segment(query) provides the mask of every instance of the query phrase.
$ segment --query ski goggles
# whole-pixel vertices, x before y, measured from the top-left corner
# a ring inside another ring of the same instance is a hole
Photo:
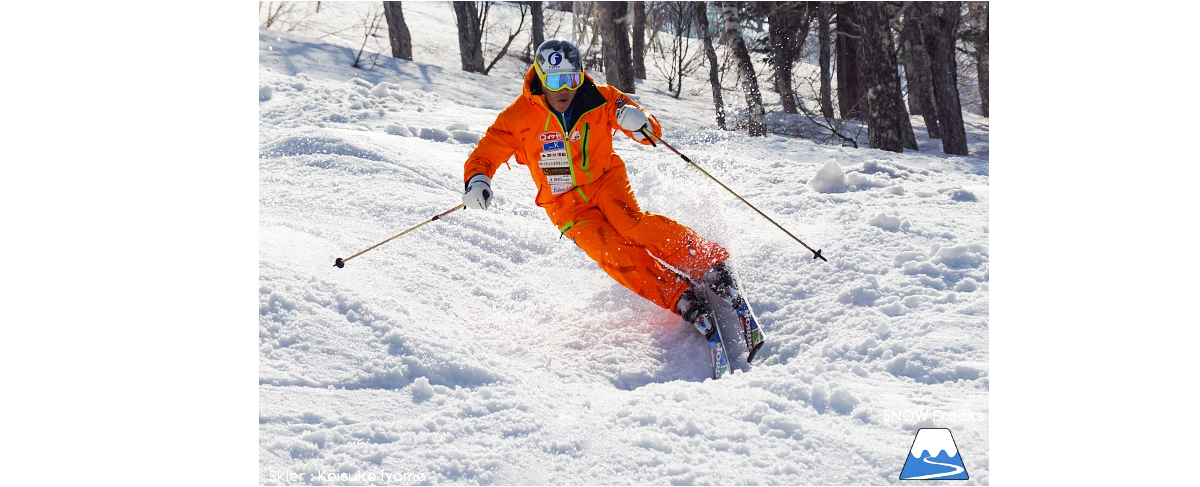
[[[559,91],[565,89],[574,90],[580,87],[583,81],[583,74],[581,71],[547,74],[542,72],[540,68],[535,65],[536,70],[540,80],[544,88],[550,91]]]

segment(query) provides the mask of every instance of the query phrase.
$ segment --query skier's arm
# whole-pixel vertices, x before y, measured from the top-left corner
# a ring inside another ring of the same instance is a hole
[[[501,164],[505,164],[515,153],[520,144],[509,129],[506,116],[508,111],[504,110],[497,118],[487,131],[468,158],[464,165],[464,183],[468,183],[477,175],[483,175],[489,178],[493,177]]]

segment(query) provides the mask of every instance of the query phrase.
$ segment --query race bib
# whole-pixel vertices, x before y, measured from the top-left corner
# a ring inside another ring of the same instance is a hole
[[[570,164],[565,145],[562,141],[551,141],[543,144],[544,151],[539,154],[539,165],[553,194],[557,195],[568,191],[573,187]]]
[[[570,163],[565,150],[561,151],[553,151],[541,152],[539,160],[539,166],[544,168],[551,167],[569,167]]]

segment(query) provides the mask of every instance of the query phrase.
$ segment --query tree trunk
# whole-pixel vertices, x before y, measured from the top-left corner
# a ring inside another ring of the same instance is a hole
[[[742,87],[747,101],[747,127],[749,136],[767,136],[765,113],[755,71],[747,48],[742,35],[737,2],[722,2],[722,13],[725,31],[728,36],[729,44],[732,48],[739,62],[739,68],[742,80]]]
[[[989,98],[988,94],[989,86],[989,6],[987,2],[970,2],[971,15],[971,31],[969,39],[974,49],[973,56],[976,64],[978,79],[978,86],[981,102],[981,116],[989,117]]]
[[[981,100],[981,115],[984,117],[989,117],[989,55],[986,45],[981,51],[977,51],[976,55],[977,59],[978,79],[979,89]]]
[[[784,112],[793,114],[798,113],[796,106],[794,91],[792,85],[792,71],[793,43],[792,38],[800,27],[795,14],[791,11],[795,6],[788,3],[771,3],[767,5],[768,33],[775,72],[774,80],[775,90],[780,96]]]
[[[907,116],[900,94],[898,68],[894,56],[886,4],[878,2],[855,2],[856,16],[863,36],[861,40],[863,85],[867,95],[866,117],[869,128],[869,147],[896,152],[903,152],[905,137],[902,132],[903,128],[902,118]]]
[[[924,42],[923,23],[916,7],[910,7],[902,29],[901,37],[908,60],[905,69],[909,100],[912,113],[921,115],[925,123],[929,138],[941,138],[941,132],[937,117],[937,109],[934,99],[929,56]]]
[[[820,2],[816,6],[817,10],[820,48],[819,56],[820,72],[820,103],[822,115],[828,119],[834,118],[832,99],[832,85],[830,64],[831,54],[828,3]]]
[[[635,88],[630,44],[626,17],[628,6],[628,2],[600,2],[601,28],[603,32],[602,45],[604,57],[605,73],[609,84],[628,94],[634,93]]]
[[[484,68],[481,40],[482,36],[480,25],[478,9],[473,2],[452,1],[456,17],[462,67],[463,71],[481,73]]]
[[[705,52],[709,68],[709,78],[713,94],[716,125],[722,130],[727,130],[724,112],[722,90],[719,73],[719,64],[712,41],[708,19],[708,4],[704,2],[696,2],[695,6]]]
[[[932,82],[942,136],[943,151],[948,154],[967,155],[968,151],[957,84],[957,66],[955,58],[955,42],[960,16],[961,2],[936,2],[930,3],[918,2],[913,5],[923,13],[925,41],[931,60]]]
[[[646,9],[645,2],[641,1],[636,2],[631,2],[631,7],[633,11],[632,50],[634,77],[638,79],[646,79],[645,56]]]
[[[911,117],[904,103],[904,96],[899,73],[898,47],[893,42],[894,34],[891,28],[890,20],[897,17],[899,9],[894,9],[886,4],[882,4],[884,8],[884,12],[887,16],[888,22],[885,31],[887,51],[890,61],[891,68],[888,74],[893,95],[897,101],[901,126],[901,135],[904,149],[920,150],[913,129]]]
[[[836,20],[836,42],[835,46],[837,67],[838,101],[840,116],[844,119],[861,117],[863,110],[862,94],[859,81],[858,44],[861,36],[854,15],[855,8],[853,3],[835,4]]]
[[[534,52],[544,41],[544,21],[542,5],[542,1],[529,1],[532,20],[532,28],[531,33],[532,45]]]
[[[388,24],[389,38],[392,54],[394,58],[412,61],[412,43],[411,36],[404,19],[402,11],[401,2],[397,1],[384,1],[384,6],[385,18]]]

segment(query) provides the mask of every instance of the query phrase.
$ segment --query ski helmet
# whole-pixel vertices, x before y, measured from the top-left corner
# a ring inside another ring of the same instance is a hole
[[[535,64],[535,69],[544,87],[551,91],[558,91],[564,89],[577,89],[583,82],[583,72],[580,51],[574,44],[568,41],[559,39],[550,39],[541,44],[536,51]]]

